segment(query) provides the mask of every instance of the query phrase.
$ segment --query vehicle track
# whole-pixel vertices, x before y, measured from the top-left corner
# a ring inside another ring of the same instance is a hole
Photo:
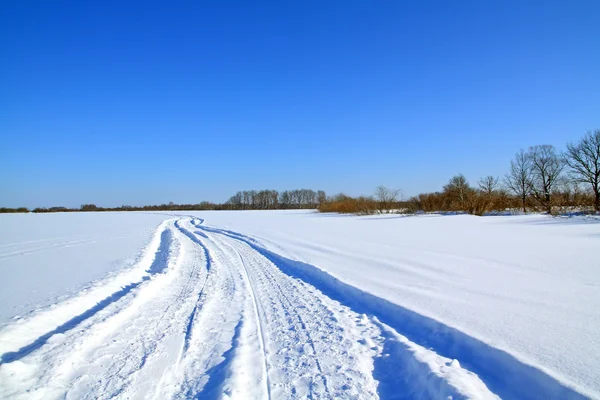
[[[265,329],[263,319],[260,317],[259,308],[253,284],[248,272],[246,264],[242,255],[239,251],[235,250],[238,256],[243,269],[244,273],[252,299],[253,309],[257,324],[258,335],[260,339],[261,352],[261,356],[263,368],[263,371],[265,378],[267,398],[271,399],[270,386],[266,356],[266,347],[265,338],[263,333]]]
[[[458,398],[496,398],[475,375],[428,350],[419,348],[373,317],[355,312],[349,307],[329,297],[308,282],[291,275],[260,251],[257,243],[236,232],[204,226],[202,219],[181,217],[167,224],[147,277],[120,298],[87,319],[58,334],[51,330],[48,342],[17,359],[0,364],[0,398],[231,398],[282,399],[331,398],[361,399],[454,396]],[[434,356],[454,372],[466,374],[482,395],[474,396],[444,380],[443,374],[432,370],[427,361]],[[45,370],[39,377],[34,371]]]
[[[363,332],[351,332],[360,328],[352,325],[346,329],[337,324],[338,320],[330,309],[325,306],[319,294],[279,271],[277,267],[245,243],[226,235],[208,231],[209,237],[220,236],[214,239],[218,244],[233,248],[245,264],[256,295],[260,318],[263,320],[267,352],[267,362],[273,396],[279,398],[333,398],[340,397],[353,398],[376,397],[376,383],[372,378],[369,368],[359,365],[357,356],[361,355],[370,360],[376,352],[358,343]],[[349,314],[345,319],[354,325],[350,310],[343,310]],[[339,303],[331,302],[333,307],[344,309]],[[355,340],[351,340],[350,332],[355,336]],[[373,330],[372,335],[378,334]],[[356,353],[349,350],[355,349]]]

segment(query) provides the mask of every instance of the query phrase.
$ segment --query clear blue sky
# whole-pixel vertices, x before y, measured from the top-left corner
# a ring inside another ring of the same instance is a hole
[[[90,202],[106,206],[173,202],[223,201],[238,189],[287,189],[304,187],[351,194],[369,194],[379,184],[402,188],[407,195],[439,189],[454,173],[463,172],[471,182],[486,174],[503,175],[515,151],[537,143],[561,146],[600,126],[600,1],[305,1],[43,1],[8,0],[0,2],[0,206],[76,206]]]

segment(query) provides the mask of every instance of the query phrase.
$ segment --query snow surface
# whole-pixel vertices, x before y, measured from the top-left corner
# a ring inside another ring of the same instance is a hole
[[[58,300],[63,296],[75,293],[94,280],[104,278],[107,273],[121,270],[134,264],[140,250],[149,240],[157,225],[165,219],[165,215],[134,213],[54,213],[50,214],[0,214],[0,276],[1,280],[0,301],[0,327],[14,316],[25,314],[34,308],[47,305]]]
[[[600,398],[600,220],[592,218],[555,218],[544,216],[473,217],[469,216],[396,216],[356,217],[293,211],[245,212],[193,212],[184,214],[102,213],[0,216],[0,278],[12,286],[0,304],[0,398],[92,398],[105,397],[138,398],[497,398]],[[43,252],[43,265],[28,259],[36,256],[37,245]],[[68,247],[64,244],[92,237],[96,241]],[[46,241],[61,250],[41,248]],[[30,275],[44,274],[37,284]]]

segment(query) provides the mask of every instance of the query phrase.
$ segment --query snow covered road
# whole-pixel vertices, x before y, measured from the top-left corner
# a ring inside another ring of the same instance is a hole
[[[0,398],[243,398],[254,399],[327,398],[442,399],[451,398],[584,398],[545,373],[458,331],[341,282],[316,267],[290,259],[264,248],[260,243],[240,233],[208,226],[200,218],[185,216],[164,220],[134,266],[52,306],[6,325],[0,331]]]

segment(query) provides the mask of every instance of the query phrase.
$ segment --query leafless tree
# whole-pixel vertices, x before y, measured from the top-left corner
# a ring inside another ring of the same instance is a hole
[[[268,210],[269,209],[273,209],[277,208],[278,204],[279,193],[274,190],[261,190],[256,193],[256,201],[255,208]]]
[[[385,211],[389,211],[397,200],[400,190],[392,189],[388,188],[384,186],[378,186],[375,192],[375,196],[377,200],[379,205],[379,210],[381,214]]]
[[[532,193],[532,173],[531,160],[522,148],[511,161],[510,171],[505,178],[505,184],[513,193],[519,197],[522,203],[523,212],[526,212],[526,205],[527,197]]]
[[[600,211],[600,129],[593,132],[589,132],[578,142],[574,144],[572,143],[567,145],[567,151],[565,155],[565,161],[570,170],[570,174],[573,180],[578,183],[589,184],[594,195],[594,206],[596,211]]]
[[[473,190],[468,183],[464,175],[462,174],[458,174],[451,178],[449,182],[444,187],[444,191],[449,197],[453,203],[458,203],[458,208],[461,210],[466,210],[468,198],[472,194]]]
[[[242,198],[243,208],[246,209],[250,208],[251,204],[251,195],[249,191],[245,190],[242,193]]]
[[[257,191],[255,190],[250,190],[248,193],[250,200],[249,208],[251,209],[255,209],[258,203],[257,196]]]
[[[319,205],[320,205],[326,202],[327,201],[327,197],[325,191],[321,190],[317,191],[317,201]]]
[[[484,193],[488,195],[492,195],[498,189],[499,179],[499,178],[490,175],[480,179],[478,182],[478,186],[480,190]]]
[[[564,166],[563,158],[558,154],[553,145],[538,145],[530,148],[528,154],[531,161],[532,191],[535,199],[550,213],[552,209],[551,194],[553,189],[559,180]]]
[[[238,191],[235,195],[231,196],[227,203],[231,209],[241,209],[242,205],[243,197],[242,191]]]
[[[278,199],[279,199],[279,195],[278,191],[274,190],[270,190],[269,192],[268,190],[268,200],[269,208],[274,209],[275,209],[279,208]]]
[[[290,192],[286,190],[286,191],[281,192],[279,200],[280,207],[283,209],[287,209],[290,208],[291,203],[291,199]]]
[[[499,178],[490,175],[482,178],[478,181],[478,191],[472,195],[469,204],[469,212],[476,215],[483,215],[487,212],[495,208],[500,195],[499,188]]]

